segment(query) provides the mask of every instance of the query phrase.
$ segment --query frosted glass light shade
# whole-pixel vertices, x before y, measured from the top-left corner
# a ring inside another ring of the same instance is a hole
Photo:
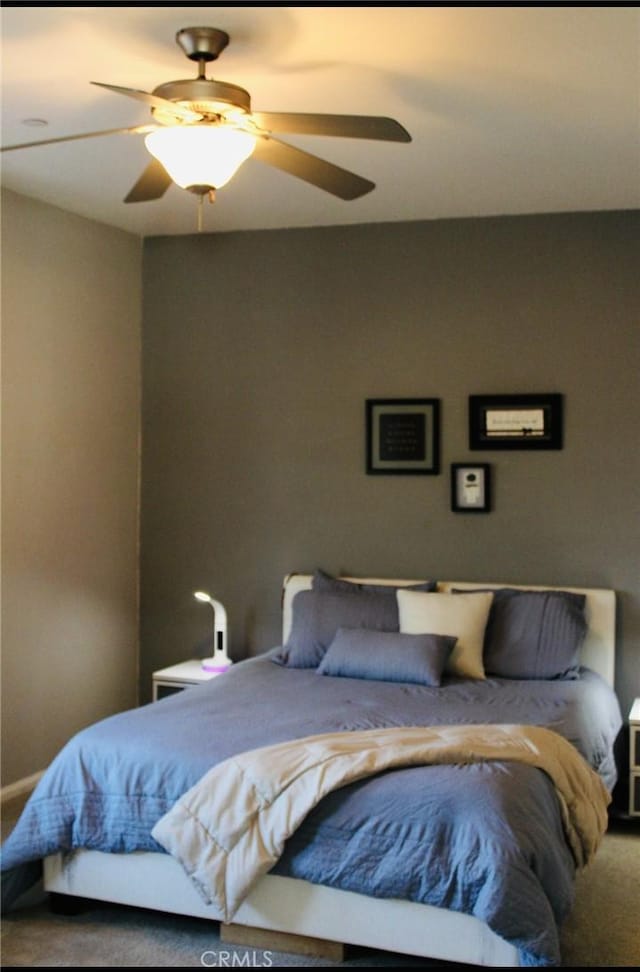
[[[217,189],[225,185],[232,177],[240,166],[251,154],[255,146],[255,137],[246,132],[224,125],[181,125],[156,130],[145,137],[145,143],[150,153],[159,160],[175,183],[185,189],[195,186],[206,186]]]

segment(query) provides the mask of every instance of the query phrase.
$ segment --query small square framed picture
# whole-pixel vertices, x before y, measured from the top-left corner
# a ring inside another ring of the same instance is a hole
[[[485,463],[477,464],[453,463],[451,467],[451,508],[453,512],[467,512],[484,513],[489,512],[491,505],[491,488],[490,465]]]
[[[440,471],[440,399],[366,399],[366,473],[371,474],[420,475],[437,475]]]

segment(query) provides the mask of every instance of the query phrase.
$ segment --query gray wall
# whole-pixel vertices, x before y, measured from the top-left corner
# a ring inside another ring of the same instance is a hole
[[[43,769],[74,732],[97,719],[135,704],[138,654],[137,621],[137,573],[141,287],[141,243],[137,238],[10,192],[2,193],[2,783],[9,784]]]
[[[201,587],[223,601],[230,617],[230,653],[238,660],[279,643],[281,578],[287,571],[315,568],[392,575],[613,587],[619,594],[618,688],[625,711],[640,688],[640,459],[638,212],[443,221],[148,239],[144,257],[142,530],[141,541],[141,689],[148,699],[152,669],[207,651],[212,615],[191,597]],[[433,478],[364,475],[364,404],[366,397],[438,397],[442,404],[442,474]],[[561,392],[565,397],[565,448],[554,452],[469,452],[467,437],[467,398],[470,393]],[[473,518],[449,512],[449,462],[491,461],[495,484],[495,511]]]

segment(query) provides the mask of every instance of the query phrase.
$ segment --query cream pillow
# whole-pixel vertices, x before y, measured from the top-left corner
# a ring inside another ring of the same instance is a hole
[[[397,592],[400,632],[410,634],[430,634],[456,636],[457,641],[446,665],[446,671],[450,674],[477,679],[484,679],[483,650],[485,630],[493,598],[493,592],[476,592],[469,594],[429,593],[407,591],[400,589]]]

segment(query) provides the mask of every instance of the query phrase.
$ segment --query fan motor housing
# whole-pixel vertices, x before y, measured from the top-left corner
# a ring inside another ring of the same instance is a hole
[[[231,108],[247,114],[251,112],[251,101],[249,93],[244,89],[235,85],[210,79],[199,78],[167,82],[154,89],[153,95],[170,101],[185,102],[203,114],[223,115]],[[152,108],[152,112],[158,121],[163,122],[163,112],[161,108]],[[175,124],[175,117],[167,113],[167,121]]]

